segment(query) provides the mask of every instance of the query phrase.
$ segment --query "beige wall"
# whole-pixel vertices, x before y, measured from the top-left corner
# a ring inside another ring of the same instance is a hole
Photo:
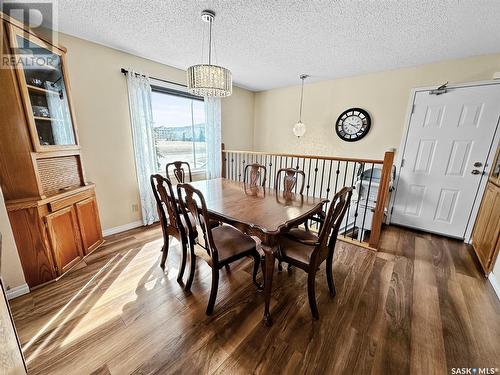
[[[181,70],[67,35],[60,35],[59,42],[68,49],[67,57],[69,74],[83,158],[87,179],[96,183],[98,201],[103,229],[116,227],[140,220],[140,212],[132,211],[132,205],[140,203],[136,178],[128,104],[127,90],[125,77],[119,72],[122,67],[130,67],[147,73],[154,77],[185,83],[185,72]],[[252,149],[254,93],[234,86],[233,96],[222,101],[222,138],[227,147]]]
[[[389,148],[398,148],[400,144],[411,88],[441,84],[447,81],[454,83],[492,79],[493,72],[500,71],[500,53],[470,58],[364,75],[341,79],[325,81],[305,85],[304,98],[303,121],[307,127],[306,135],[300,139],[293,136],[292,126],[298,120],[299,86],[271,90],[255,94],[255,107],[254,150],[262,151],[293,152],[327,155],[375,158],[382,158],[384,152]],[[360,141],[352,143],[341,141],[335,133],[334,124],[339,114],[350,107],[360,107],[365,109],[371,114],[372,127],[368,135]]]
[[[222,99],[222,139],[227,149],[248,150],[253,149],[254,117],[254,100],[255,94],[253,92],[236,87],[233,87],[233,95],[227,98]]]
[[[0,190],[0,232],[2,235],[2,254],[0,275],[1,275],[4,282],[5,289],[15,288],[26,284],[25,280],[13,235],[10,225],[1,189]]]

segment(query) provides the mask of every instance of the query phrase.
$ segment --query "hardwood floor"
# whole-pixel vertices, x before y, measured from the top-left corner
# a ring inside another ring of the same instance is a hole
[[[196,373],[233,374],[260,373],[312,374],[363,373],[386,374],[449,374],[454,367],[500,367],[500,304],[491,286],[481,273],[469,247],[458,241],[390,226],[383,231],[381,249],[378,253],[338,241],[334,262],[337,297],[329,297],[324,264],[317,277],[317,299],[321,320],[312,322],[307,299],[306,274],[297,269],[274,276],[272,309],[275,324],[270,329],[262,324],[263,296],[255,290],[251,280],[252,260],[237,262],[229,272],[221,272],[220,288],[213,317],[206,317],[205,311],[210,289],[210,268],[200,261],[191,294],[185,294],[176,280],[180,252],[178,244],[171,246],[165,275],[159,267],[161,240],[160,228],[139,229],[112,236],[77,269],[58,281],[12,301],[11,306],[31,374],[97,374]]]

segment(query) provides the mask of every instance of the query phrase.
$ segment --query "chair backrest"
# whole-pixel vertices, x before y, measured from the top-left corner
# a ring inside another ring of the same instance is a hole
[[[179,205],[183,214],[187,216],[188,212],[192,214],[195,220],[197,226],[201,227],[203,234],[207,252],[208,252],[215,264],[218,260],[218,253],[217,248],[214,242],[212,232],[209,225],[210,219],[204,197],[200,191],[189,184],[177,184],[177,190],[179,201]],[[189,223],[187,227],[191,227]]]
[[[167,226],[171,226],[180,231],[184,230],[180,220],[180,213],[177,207],[172,185],[169,179],[158,174],[150,175],[150,180],[153,192],[157,205],[158,212],[160,217],[160,221],[162,225],[162,229],[166,230]]]
[[[281,175],[284,175],[283,179],[284,193],[292,193],[299,180],[298,176],[300,175],[302,176],[300,184],[298,191],[301,195],[303,193],[305,181],[305,175],[304,171],[298,169],[292,168],[282,168],[284,169],[279,169],[276,175],[275,184],[275,189],[278,190],[281,182]]]
[[[190,165],[188,162],[180,161],[173,161],[175,162],[167,163],[166,166],[166,173],[167,179],[170,175],[169,173],[172,166],[173,169],[173,174],[176,179],[178,183],[192,182],[192,176],[191,172]],[[186,181],[186,168],[188,173],[189,181]]]
[[[261,186],[265,186],[267,175],[267,170],[265,166],[260,164],[255,163],[253,164],[249,164],[245,166],[244,173],[244,184],[248,184],[251,186],[258,186],[259,179],[262,175]],[[248,177],[248,171],[250,172]],[[261,174],[261,170],[263,171]]]
[[[320,244],[314,251],[319,253],[316,255],[319,256],[318,262],[325,259],[330,251],[333,251],[336,241],[339,229],[345,215],[348,206],[349,206],[353,190],[352,187],[345,187],[338,191],[333,198],[324,222],[320,230],[318,238]]]

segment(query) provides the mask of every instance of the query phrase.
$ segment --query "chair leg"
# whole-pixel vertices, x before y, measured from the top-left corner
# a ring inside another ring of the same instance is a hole
[[[194,241],[190,241],[190,271],[187,282],[185,286],[185,291],[190,291],[190,289],[192,285],[194,279],[196,266],[196,256],[194,250]]]
[[[256,285],[258,291],[262,291],[263,290],[263,286],[262,284],[257,282],[257,275],[261,261],[261,259],[260,255],[257,255],[257,254],[252,257],[254,258],[253,273],[252,272],[253,281],[254,285]]]
[[[218,268],[216,268],[216,265],[213,265],[212,270],[212,282],[211,291],[206,311],[206,315],[211,315],[213,312],[216,298],[218,290],[219,272]]]
[[[308,220],[307,219],[304,223],[304,227],[306,231],[310,231],[309,230]]]
[[[186,239],[181,239],[182,247],[181,260],[181,264],[179,270],[178,276],[177,278],[177,282],[182,282],[183,275],[185,270],[187,254],[187,248]]]
[[[263,286],[265,286],[265,257],[263,256],[260,261],[262,274],[264,277],[263,276],[264,281],[263,282]]]
[[[326,265],[326,269],[328,285],[330,293],[332,297],[335,297],[336,293],[336,291],[333,276],[333,256],[328,256],[327,258]]]
[[[314,320],[318,320],[319,318],[318,308],[317,307],[315,295],[315,271],[316,270],[312,271],[308,274],[308,296],[310,308],[312,315]]]
[[[161,252],[162,250],[162,257],[160,262],[160,266],[163,270],[165,269],[165,265],[168,253],[169,243],[169,236],[166,236],[165,240],[164,238],[164,242]]]

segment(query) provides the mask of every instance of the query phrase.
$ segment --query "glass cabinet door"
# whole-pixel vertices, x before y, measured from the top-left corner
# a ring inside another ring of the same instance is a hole
[[[23,58],[22,70],[25,80],[35,127],[38,141],[40,146],[62,146],[75,145],[76,141],[72,118],[69,105],[62,65],[61,56],[20,35],[16,35],[17,55]]]

